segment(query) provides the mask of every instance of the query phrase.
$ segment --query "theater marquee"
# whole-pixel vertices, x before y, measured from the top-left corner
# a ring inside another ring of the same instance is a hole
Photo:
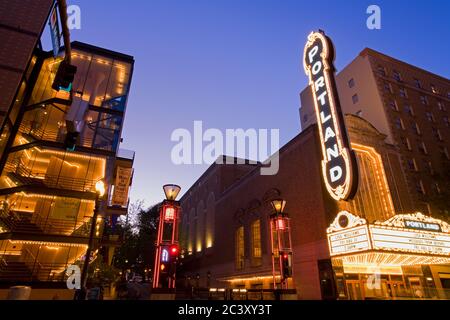
[[[389,258],[391,262],[396,260],[400,264],[409,262],[432,261],[436,263],[450,263],[450,225],[443,221],[426,216],[420,213],[410,214],[399,214],[383,222],[376,222],[369,225],[366,220],[345,211],[341,211],[327,230],[330,255],[334,257],[340,257],[351,254],[365,253],[364,260],[368,263],[380,261],[384,258]],[[367,259],[373,258],[373,262]]]
[[[352,198],[356,191],[358,173],[355,157],[351,149],[345,126],[344,119],[341,109],[337,92],[335,80],[335,71],[333,63],[334,59],[334,47],[331,41],[322,31],[318,32],[313,32],[308,36],[308,40],[304,49],[304,57],[303,61],[306,74],[309,76],[309,81],[312,91],[322,147],[323,160],[322,161],[322,170],[325,184],[329,193],[335,200],[348,199]]]

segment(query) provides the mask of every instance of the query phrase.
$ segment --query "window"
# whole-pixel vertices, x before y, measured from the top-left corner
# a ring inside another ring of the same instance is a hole
[[[421,94],[420,99],[421,103],[425,105],[428,105],[428,100],[426,96],[422,96]]]
[[[404,129],[404,125],[402,119],[398,117],[397,117],[395,121],[395,125],[397,128],[398,129]]]
[[[431,162],[429,161],[425,161],[425,166],[429,172],[431,174],[429,175],[434,175],[434,170]]]
[[[404,108],[405,113],[409,114],[410,116],[414,116],[414,112],[412,107],[409,105],[405,105]]]
[[[353,88],[355,84],[355,82],[353,78],[351,78],[348,82],[348,84],[349,88]]]
[[[303,121],[306,122],[308,121],[308,116],[306,113],[303,117]]]
[[[391,93],[393,93],[392,85],[390,83],[386,82],[384,84],[385,91]]]
[[[407,160],[408,168],[412,171],[418,171],[418,169],[415,159],[409,159]]]
[[[261,224],[260,219],[256,219],[251,225],[251,234],[252,256],[252,262],[253,266],[257,266],[261,265],[262,259],[261,261],[262,256],[261,239]]]
[[[352,96],[353,105],[354,104],[356,104],[359,100],[358,95],[356,94]]]
[[[434,190],[436,194],[440,194],[441,192],[439,185],[436,181],[434,184]]]
[[[423,88],[422,87],[420,80],[416,78],[414,78],[414,84],[417,88],[421,89],[419,88]]]
[[[447,98],[450,99],[450,91],[448,92],[447,93]]]
[[[431,91],[435,94],[439,94],[439,90],[433,85],[431,85]]]
[[[435,121],[433,114],[430,112],[426,112],[426,117],[428,121],[433,122]]]
[[[420,180],[416,182],[416,191],[420,194],[425,194],[425,190],[423,184],[424,183]]]
[[[404,98],[408,98],[408,96],[407,92],[405,88],[399,88],[399,95]]]
[[[394,70],[393,73],[393,78],[398,81],[401,81],[401,75],[398,71]]]
[[[420,151],[424,154],[428,154],[426,146],[424,142],[423,141],[420,143],[418,143],[418,147]]]
[[[447,116],[443,117],[444,124],[448,127],[450,126],[450,124],[449,120]]]
[[[413,132],[417,134],[418,135],[422,134],[421,133],[420,129],[417,123],[414,122],[412,125],[412,128]]]
[[[235,255],[236,269],[243,269],[244,267],[244,258],[245,260],[244,251],[244,228],[245,227],[241,226],[236,230],[235,237]]]
[[[439,129],[438,129],[434,127],[433,126],[432,131],[435,137],[436,138],[440,141],[444,140],[442,138],[442,136],[440,132]]]
[[[409,150],[412,150],[411,145],[409,139],[405,137],[401,137],[402,144]]]
[[[394,99],[392,102],[391,100],[389,104],[391,109],[395,111],[399,111],[397,103]]]
[[[449,154],[447,148],[445,147],[444,146],[441,150],[442,155],[448,160],[450,160]]]
[[[386,75],[386,70],[383,66],[379,65],[378,64],[377,70],[379,75],[383,76],[384,78]]]
[[[444,103],[442,101],[438,101],[437,104],[439,110],[442,111],[446,111],[446,109]]]

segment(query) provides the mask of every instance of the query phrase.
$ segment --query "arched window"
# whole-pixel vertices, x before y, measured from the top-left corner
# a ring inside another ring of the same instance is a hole
[[[208,197],[206,207],[206,222],[205,220],[206,229],[205,240],[206,248],[210,248],[212,247],[214,243],[215,221],[215,198],[214,193],[211,192]]]

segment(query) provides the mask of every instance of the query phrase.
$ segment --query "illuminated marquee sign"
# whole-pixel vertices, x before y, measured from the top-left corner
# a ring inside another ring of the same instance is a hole
[[[365,219],[360,218],[345,211],[341,211],[327,230],[330,255],[333,256],[349,254],[361,251],[380,252],[394,252],[409,254],[426,254],[433,256],[450,257],[450,225],[443,221],[426,216],[420,213],[410,214],[403,214],[397,215],[383,222],[376,222],[373,224],[368,224]]]
[[[335,200],[348,199],[352,198],[356,190],[358,173],[357,172],[356,159],[351,149],[346,130],[344,120],[339,101],[334,76],[335,71],[333,63],[334,59],[334,47],[330,39],[322,32],[313,32],[308,36],[308,40],[304,50],[304,66],[306,74],[309,76],[309,83],[312,90],[322,147],[323,160],[322,161],[322,170],[325,184],[329,193]]]
[[[331,255],[336,255],[344,253],[349,253],[366,250],[370,249],[370,244],[368,236],[368,231],[367,226],[360,226],[355,228],[335,233],[329,237],[329,243],[330,251]]]

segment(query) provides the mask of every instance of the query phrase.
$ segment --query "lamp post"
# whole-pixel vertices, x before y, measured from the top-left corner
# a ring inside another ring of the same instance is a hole
[[[87,292],[86,287],[88,275],[88,269],[90,261],[91,254],[93,249],[93,245],[94,235],[96,233],[97,225],[97,221],[99,210],[100,201],[103,197],[105,193],[105,185],[103,181],[104,180],[100,180],[95,183],[96,197],[95,204],[89,236],[89,240],[84,262],[81,277],[81,288],[78,295],[78,300],[84,300]]]
[[[274,212],[270,217],[271,242],[272,250],[272,259],[273,281],[274,289],[276,289],[276,278],[278,272],[281,282],[281,289],[288,289],[288,278],[292,277],[292,249],[290,229],[290,219],[287,213],[284,212],[286,201],[282,199],[275,199],[271,201]]]
[[[176,274],[176,266],[179,252],[178,241],[178,222],[180,210],[179,202],[176,199],[181,189],[180,186],[173,184],[168,184],[163,186],[163,188],[166,198],[162,203],[160,210],[160,215],[157,238],[153,279],[153,288],[175,288]]]

